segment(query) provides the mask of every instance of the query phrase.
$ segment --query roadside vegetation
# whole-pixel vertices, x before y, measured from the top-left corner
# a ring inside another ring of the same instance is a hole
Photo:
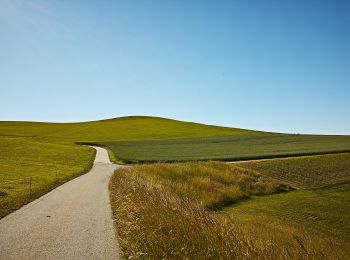
[[[156,162],[160,161],[165,162],[183,161],[204,160],[217,160],[230,161],[254,159],[283,157],[314,154],[318,154],[337,153],[346,151],[350,151],[350,136],[328,136],[306,135],[268,134],[269,133],[261,134],[242,133],[236,135],[216,137],[196,137],[183,139],[161,140],[123,141],[101,142],[97,144],[106,146],[112,149],[119,160],[129,163],[150,162]]]
[[[186,258],[255,259],[346,259],[350,254],[347,243],[319,232],[296,225],[291,226],[282,219],[271,220],[261,215],[258,219],[244,222],[236,219],[235,215],[224,208],[230,205],[240,205],[256,198],[267,198],[274,196],[293,194],[284,184],[234,166],[216,162],[210,162],[204,163],[195,162],[191,163],[163,164],[150,164],[119,168],[113,176],[110,183],[112,207],[121,247],[125,258],[133,258],[138,257],[150,259],[175,258]],[[268,195],[281,192],[283,193],[275,195]]]
[[[52,144],[33,141],[32,138],[16,137],[0,137],[0,218],[17,209],[29,202],[37,198],[61,184],[88,171],[92,166],[94,155],[94,149],[87,147],[75,145]]]
[[[134,167],[123,170],[135,175],[139,172],[147,175],[147,179],[156,185],[166,187],[166,189],[180,197],[197,201],[203,207],[212,210],[217,210],[254,195],[258,196],[276,193],[289,191],[289,187],[283,184],[270,180],[266,180],[260,174],[252,173],[248,171],[241,170],[231,165],[219,162],[194,162],[190,163],[184,163],[166,164],[162,163],[138,165]]]

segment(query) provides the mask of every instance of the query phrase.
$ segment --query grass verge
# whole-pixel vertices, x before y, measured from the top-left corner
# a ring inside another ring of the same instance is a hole
[[[37,198],[65,182],[86,172],[92,167],[95,151],[94,149],[87,147],[75,145],[52,144],[39,142],[35,141],[31,138],[5,137],[0,137],[0,218],[19,208],[25,204]]]

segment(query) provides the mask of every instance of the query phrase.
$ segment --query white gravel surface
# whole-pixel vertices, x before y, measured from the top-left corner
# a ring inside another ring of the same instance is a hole
[[[111,163],[106,150],[98,147],[94,147],[97,151],[94,165],[90,172],[68,182],[11,214],[0,220],[0,259],[99,259],[118,259],[120,254],[112,219],[108,190],[108,184],[110,177],[118,166]]]

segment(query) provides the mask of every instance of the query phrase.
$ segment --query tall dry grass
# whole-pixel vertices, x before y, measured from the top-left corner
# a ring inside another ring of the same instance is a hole
[[[198,201],[203,207],[213,210],[217,210],[246,198],[252,195],[263,195],[287,191],[291,188],[283,184],[271,180],[267,180],[257,173],[236,167],[225,163],[217,162],[192,162],[188,163],[174,163],[176,164],[163,163],[147,164],[135,166],[134,170],[143,173],[153,185],[163,187],[183,198],[187,198]]]
[[[207,210],[204,206],[203,201],[194,199],[195,191],[189,192],[187,198],[184,193],[179,193],[168,183],[161,180],[167,175],[164,171],[164,165],[157,164],[155,165],[145,165],[118,169],[111,180],[110,186],[112,207],[121,247],[125,258],[166,259],[312,259],[319,259],[342,258],[338,251],[334,249],[334,245],[325,238],[303,232],[299,230],[281,228],[277,225],[265,221],[239,226],[231,216]],[[183,166],[174,165],[178,172],[184,170]],[[198,165],[186,165],[190,168],[201,167]],[[171,171],[169,178],[176,178]],[[157,179],[158,174],[165,175]],[[203,167],[210,167],[210,163]],[[189,188],[184,184],[185,190]],[[196,189],[201,185],[192,187]],[[212,166],[217,169],[218,165]],[[184,183],[189,180],[183,179]],[[157,169],[158,173],[153,173]]]

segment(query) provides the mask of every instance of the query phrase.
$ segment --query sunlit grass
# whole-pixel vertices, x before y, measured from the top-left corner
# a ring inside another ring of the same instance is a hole
[[[198,202],[204,207],[210,209],[219,209],[223,207],[234,203],[240,200],[248,198],[252,195],[263,195],[288,191],[289,187],[285,185],[269,180],[264,179],[261,175],[238,169],[231,165],[218,162],[195,162],[191,163],[162,164],[162,163],[139,165],[131,168],[123,169],[131,174],[135,174],[142,172],[147,178],[147,180],[151,181],[156,185],[163,186],[170,191],[183,198],[189,198]]]
[[[212,136],[217,136],[236,135],[252,133],[258,134],[262,132],[235,128],[221,127],[174,120],[156,117],[131,116],[133,117],[124,117],[107,120],[105,120],[77,123],[48,123],[26,122],[0,122],[0,135],[10,135],[33,136],[37,139],[46,141],[65,142],[88,142],[126,140],[157,140],[173,138],[178,138]]]
[[[227,196],[233,198],[236,202],[253,193],[255,189],[254,184],[260,179],[261,187],[279,187],[277,183],[270,183],[259,176],[252,176],[246,172],[240,172],[234,168],[222,163],[185,163],[183,164],[159,164],[135,166],[118,169],[112,178],[110,185],[112,206],[120,243],[125,258],[140,257],[150,259],[174,258],[197,259],[314,259],[345,257],[349,255],[347,244],[313,231],[297,226],[290,227],[283,221],[271,221],[267,218],[259,217],[258,221],[252,221],[243,223],[235,221],[234,215],[212,210],[207,206],[218,202]],[[263,188],[262,196],[278,190]]]
[[[0,218],[66,181],[85,172],[91,167],[94,153],[93,149],[77,145],[74,143],[84,142],[118,140],[156,139],[221,135],[233,135],[254,132],[248,130],[211,126],[153,117],[125,117],[116,119],[77,123],[48,123],[26,122],[0,122]],[[110,149],[109,154],[113,161],[119,162]]]
[[[300,223],[314,229],[350,242],[350,205],[349,201],[350,195],[350,183],[347,184],[341,184],[323,188],[310,190],[300,190],[284,194],[279,194],[266,197],[256,197],[227,209],[232,214],[244,220],[254,219],[258,216],[273,217]]]
[[[350,241],[350,208],[349,204],[350,190],[350,153],[344,154],[340,154],[316,156],[311,156],[263,161],[236,163],[234,165],[243,169],[262,175],[267,178],[273,178],[282,181],[300,189],[296,191],[285,194],[281,194],[265,197],[256,197],[233,206],[228,211],[243,220],[250,220],[260,216],[283,219],[286,221],[293,221],[338,238]]]
[[[0,137],[0,217],[2,217],[32,200],[44,194],[55,187],[81,174],[86,172],[91,168],[94,152],[92,148],[81,146],[43,143],[34,141],[30,138],[6,137]]]

